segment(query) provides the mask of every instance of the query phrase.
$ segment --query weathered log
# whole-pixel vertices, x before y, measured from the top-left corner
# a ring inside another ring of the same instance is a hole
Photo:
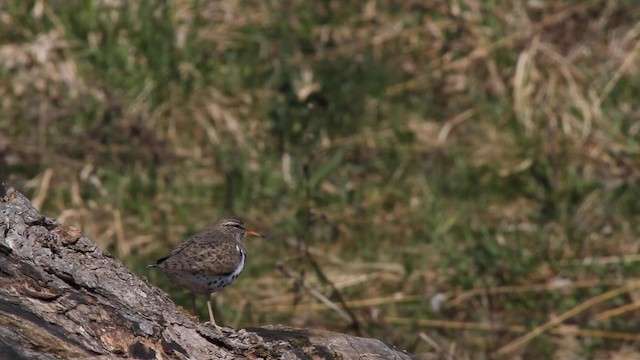
[[[0,197],[0,359],[34,358],[39,359],[64,358],[109,358],[120,357],[158,359],[352,359],[412,359],[411,355],[388,346],[379,340],[356,337],[333,332],[277,326],[269,326],[236,330],[228,328],[216,329],[206,325],[195,323],[173,303],[167,294],[131,272],[118,260],[103,252],[77,229],[59,224],[53,219],[41,215],[22,194],[13,190],[6,192],[3,185]]]

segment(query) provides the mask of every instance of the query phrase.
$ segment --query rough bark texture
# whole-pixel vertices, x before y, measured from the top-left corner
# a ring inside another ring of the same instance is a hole
[[[332,332],[276,326],[269,326],[239,330],[227,329],[220,330],[194,322],[173,303],[167,294],[131,272],[119,261],[101,251],[77,229],[60,225],[55,220],[42,216],[21,193],[14,191],[6,192],[0,182],[0,359],[105,358],[123,357],[149,359],[274,359],[412,359],[410,355],[386,345],[379,340],[362,338]]]

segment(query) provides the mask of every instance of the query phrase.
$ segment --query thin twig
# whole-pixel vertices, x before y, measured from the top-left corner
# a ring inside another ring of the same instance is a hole
[[[418,302],[423,300],[426,298],[421,295],[394,295],[384,297],[368,299],[349,300],[344,304],[350,308],[358,308],[385,305],[389,305],[412,302]],[[267,313],[286,313],[298,311],[316,311],[326,309],[326,305],[314,303],[316,304],[307,304],[303,306],[299,306],[294,309],[289,305],[283,304],[279,304],[268,306],[264,306],[258,309],[259,311]]]
[[[352,321],[351,316],[325,296],[321,293],[306,283],[303,277],[298,274],[293,270],[283,264],[279,264],[279,267],[284,274],[288,277],[296,280],[303,288],[309,292],[309,294],[321,302],[327,307],[333,310],[337,313],[344,319],[350,322]]]
[[[364,335],[363,329],[358,319],[352,309],[348,307],[342,294],[332,281],[328,278],[309,250],[309,247],[307,243],[301,241],[301,248],[302,252],[314,270],[320,280],[331,287],[334,295],[342,307],[343,311],[349,316],[351,322],[351,326],[358,336]],[[310,204],[312,203],[312,190],[310,182],[310,176],[308,163],[303,166],[303,171],[305,179],[305,185],[306,201],[304,221],[304,229],[310,229],[311,227],[312,221]],[[327,304],[335,305],[331,301]]]
[[[598,314],[594,317],[594,321],[601,321],[607,319],[611,317],[618,316],[630,311],[634,311],[635,310],[640,309],[640,302],[635,302],[630,304],[629,304],[605,311]]]
[[[336,286],[326,275],[313,256],[307,251],[305,254],[306,256],[320,280],[329,285],[345,312],[349,315],[353,328],[358,335],[364,335],[363,330],[358,319],[352,309],[348,305],[345,299],[342,294]]]
[[[492,288],[476,288],[459,294],[445,305],[445,308],[451,308],[456,306],[472,297],[485,294],[492,295],[531,292],[554,291],[599,286],[623,286],[640,280],[630,279],[632,280],[590,280],[571,282],[552,282],[541,284],[525,285],[507,286]]]
[[[624,286],[593,297],[560,315],[552,319],[546,323],[535,328],[526,334],[499,349],[495,354],[501,356],[511,353],[534,338],[560,324],[564,321],[602,302],[636,289],[640,288],[640,281],[635,281]]]
[[[44,172],[41,179],[40,185],[37,190],[36,194],[32,201],[33,206],[38,209],[41,209],[47,197],[52,178],[54,173],[53,169],[47,168]]]
[[[629,52],[620,66],[613,75],[602,90],[597,100],[601,103],[607,98],[616,84],[622,76],[634,62],[635,59],[640,52],[640,40],[635,46],[630,53]],[[640,24],[637,24],[635,28],[637,30]]]
[[[382,321],[392,324],[403,325],[415,325],[436,328],[455,329],[473,331],[525,333],[529,329],[525,326],[521,325],[503,325],[487,323],[477,323],[427,319],[417,319],[385,316]],[[640,334],[635,333],[617,332],[576,328],[572,326],[561,326],[549,330],[549,333],[556,335],[568,335],[595,338],[635,341],[640,341]]]

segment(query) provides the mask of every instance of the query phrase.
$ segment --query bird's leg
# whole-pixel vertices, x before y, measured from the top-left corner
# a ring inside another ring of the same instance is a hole
[[[198,316],[197,312],[196,303],[196,296],[195,294],[191,294],[192,305],[193,315],[197,317]]]
[[[211,295],[210,293],[207,297],[207,304],[210,318],[210,322],[213,326],[217,328],[218,326],[215,321],[212,309],[211,300]]]

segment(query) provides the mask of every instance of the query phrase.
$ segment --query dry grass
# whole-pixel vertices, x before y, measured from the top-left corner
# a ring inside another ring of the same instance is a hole
[[[350,3],[254,2],[148,1],[131,4],[117,1],[72,2],[10,1],[0,6],[0,176],[27,193],[43,211],[85,231],[98,244],[164,287],[163,279],[144,271],[145,264],[224,212],[240,212],[252,226],[270,235],[270,241],[248,243],[252,256],[243,278],[218,297],[218,306],[229,324],[244,326],[276,322],[357,332],[389,341],[427,358],[475,359],[479,356],[621,358],[638,353],[637,291],[628,288],[638,280],[638,168],[640,13],[631,2],[607,0],[574,2],[508,2],[489,7],[475,0],[433,3],[372,1]],[[171,291],[180,303],[183,293]]]

